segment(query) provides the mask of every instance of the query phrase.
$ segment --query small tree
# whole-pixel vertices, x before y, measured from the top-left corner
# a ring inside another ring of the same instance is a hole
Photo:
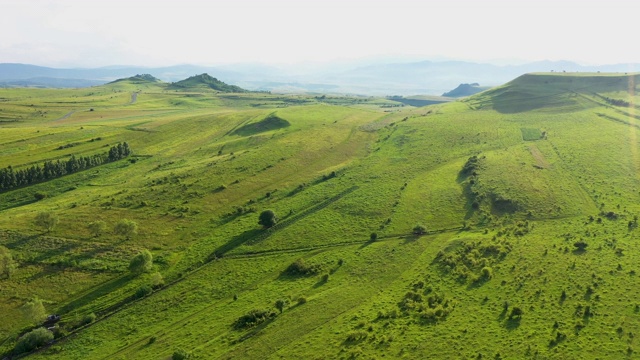
[[[159,272],[155,272],[155,273],[151,275],[151,283],[153,288],[159,288],[163,286],[164,284],[164,280],[162,276]]]
[[[259,215],[259,219],[258,224],[259,224],[266,228],[270,228],[274,226],[277,222],[277,217],[273,210],[265,210]]]
[[[282,313],[285,307],[287,306],[288,302],[287,300],[283,299],[277,299],[275,303],[275,307]]]
[[[152,255],[149,251],[145,249],[133,257],[129,265],[129,269],[132,273],[136,274],[140,274],[151,270],[153,262],[152,259]]]
[[[15,263],[10,250],[3,246],[0,246],[0,277],[10,278],[15,268]]]
[[[121,235],[126,237],[127,238],[137,233],[137,227],[138,229],[137,223],[131,220],[127,219],[123,219],[117,222],[114,228],[114,233],[117,235]]]
[[[59,221],[58,216],[51,212],[41,212],[36,215],[34,222],[35,225],[42,228],[48,232],[52,231]]]
[[[422,235],[426,233],[426,227],[420,224],[417,224],[413,229],[413,233],[416,235]]]
[[[509,316],[509,319],[512,320],[520,320],[524,312],[521,308],[517,307],[513,307]]]
[[[35,297],[28,301],[22,306],[21,310],[25,318],[32,323],[36,325],[40,324],[44,321],[46,317],[46,313],[45,308],[41,299]]]
[[[53,333],[42,327],[30,332],[21,337],[18,341],[14,349],[14,354],[19,354],[29,352],[46,344],[50,342],[54,339]]]
[[[372,242],[376,241],[378,237],[377,233],[374,232],[370,234],[370,241]]]
[[[87,226],[87,228],[91,234],[95,237],[97,237],[101,235],[101,234],[105,232],[107,227],[105,222],[101,220],[95,220],[97,221],[90,222]]]
[[[173,354],[171,358],[173,360],[184,360],[189,359],[190,355],[188,352],[182,349],[177,349]]]

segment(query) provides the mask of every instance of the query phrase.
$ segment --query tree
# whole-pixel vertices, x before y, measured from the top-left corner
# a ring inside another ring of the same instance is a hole
[[[259,215],[259,219],[258,223],[266,228],[270,228],[274,226],[277,222],[277,217],[275,213],[271,210],[265,210]]]
[[[46,312],[42,300],[36,297],[28,301],[22,306],[21,310],[25,318],[32,323],[36,324],[36,325],[40,324],[44,321],[46,317]]]
[[[30,332],[21,337],[18,341],[14,349],[14,354],[19,354],[29,352],[50,342],[54,339],[54,334],[43,327],[41,327]]]
[[[285,307],[287,306],[288,302],[287,300],[283,299],[277,299],[275,303],[275,307],[282,313]]]
[[[420,224],[417,224],[413,229],[413,233],[416,235],[422,235],[426,233],[426,227]]]
[[[184,360],[189,359],[190,355],[188,352],[182,349],[177,349],[173,354],[171,358],[173,360]]]
[[[129,269],[132,273],[136,274],[140,274],[151,270],[153,263],[152,259],[152,255],[149,251],[145,249],[132,258],[129,265]]]
[[[128,238],[133,235],[137,233],[137,223],[131,220],[127,219],[123,219],[117,222],[114,228],[114,232],[115,234],[124,236]]]
[[[164,280],[162,276],[159,272],[155,272],[155,273],[151,275],[151,283],[153,288],[159,288],[163,286],[164,284]]]
[[[15,268],[15,263],[10,250],[3,246],[0,246],[0,276],[10,278]]]
[[[52,231],[59,221],[58,216],[51,212],[41,212],[36,215],[36,217],[34,221],[35,225],[44,229],[48,232]]]
[[[374,232],[370,234],[370,241],[372,242],[376,241],[378,237],[377,233]]]
[[[91,234],[95,237],[99,236],[105,231],[107,227],[105,222],[101,220],[95,220],[97,221],[90,222],[87,226],[87,228]]]

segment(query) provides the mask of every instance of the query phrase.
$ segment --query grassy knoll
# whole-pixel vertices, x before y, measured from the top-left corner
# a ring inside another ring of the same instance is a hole
[[[638,292],[638,215],[640,211],[637,75],[606,74],[529,74],[464,100],[418,108],[387,99],[329,96],[286,96],[261,93],[217,93],[197,86],[175,90],[167,84],[142,78],[126,79],[96,88],[71,90],[0,89],[0,115],[14,120],[0,122],[0,166],[22,167],[49,161],[99,153],[119,142],[127,141],[134,155],[114,162],[0,194],[0,244],[9,249],[17,265],[10,278],[0,278],[0,311],[6,315],[0,327],[0,350],[9,355],[19,335],[32,327],[19,308],[34,295],[43,300],[47,312],[63,315],[58,341],[30,357],[72,359],[167,359],[180,348],[199,358],[585,358],[633,358],[640,347],[634,335],[640,331]],[[138,275],[128,272],[129,261],[144,248],[153,253],[153,270]],[[258,213],[268,209],[275,211],[280,223],[268,230],[258,225]],[[34,224],[39,212],[50,212],[60,220],[51,231]],[[124,218],[137,223],[137,233],[117,234],[114,226]],[[104,230],[94,234],[86,224],[104,221]]]

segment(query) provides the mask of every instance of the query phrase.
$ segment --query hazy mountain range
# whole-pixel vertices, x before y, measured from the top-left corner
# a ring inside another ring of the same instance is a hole
[[[278,66],[259,64],[241,64],[216,66],[179,65],[164,67],[116,66],[93,68],[53,68],[26,64],[0,63],[0,87],[26,86],[37,87],[82,87],[93,86],[142,73],[147,73],[167,82],[175,82],[196,74],[207,73],[229,84],[237,85],[245,89],[289,93],[341,93],[371,95],[413,95],[418,94],[439,95],[454,88],[462,83],[477,83],[483,86],[500,85],[524,73],[553,71],[560,72],[634,72],[640,70],[640,64],[624,64],[585,66],[566,61],[550,61],[534,62],[518,65],[500,65],[459,61],[421,61],[417,62],[378,63],[370,64],[362,63]]]

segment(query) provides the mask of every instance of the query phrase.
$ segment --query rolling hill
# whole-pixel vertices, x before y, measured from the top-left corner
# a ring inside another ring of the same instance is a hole
[[[68,165],[68,173],[0,191],[0,243],[14,258],[12,276],[0,279],[0,310],[5,316],[0,328],[0,350],[11,356],[21,335],[39,326],[43,318],[29,319],[19,309],[40,299],[47,312],[61,315],[55,341],[28,356],[35,359],[170,358],[174,353],[217,359],[382,358],[633,358],[637,351],[640,246],[637,222],[640,206],[638,87],[639,74],[531,73],[462,100],[417,107],[388,98],[290,95],[212,91],[213,78],[203,75],[185,80],[180,92],[162,83],[135,84],[128,80],[89,89],[0,89],[0,153],[0,168],[16,171],[55,161],[76,164],[70,157],[112,156],[112,146],[126,142],[131,154],[80,169]],[[151,270],[140,273],[129,270],[132,259],[146,249],[153,255]],[[268,209],[276,213],[277,225],[267,228],[258,224],[259,215]],[[59,220],[50,228],[35,220],[41,212]],[[124,232],[125,223],[136,223],[136,231]]]

